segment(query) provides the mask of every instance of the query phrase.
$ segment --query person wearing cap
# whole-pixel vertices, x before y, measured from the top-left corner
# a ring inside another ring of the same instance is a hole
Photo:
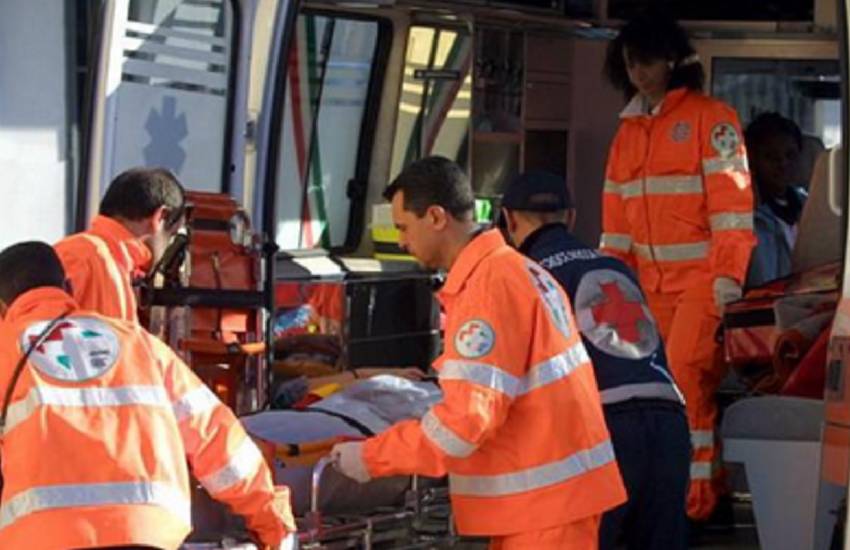
[[[597,548],[600,514],[623,503],[626,497],[607,429],[592,368],[564,292],[546,270],[509,247],[497,230],[480,231],[473,219],[474,196],[468,178],[456,163],[441,157],[427,157],[408,166],[385,191],[384,197],[392,202],[392,218],[399,231],[399,244],[427,268],[449,271],[438,297],[446,312],[444,352],[434,363],[444,397],[421,418],[402,421],[366,441],[339,443],[331,450],[338,470],[359,482],[383,476],[416,474],[437,477],[448,474],[453,517],[459,534],[491,537],[491,550],[584,550]]]
[[[577,212],[564,179],[546,172],[528,172],[512,181],[502,199],[502,227],[518,249],[551,272],[570,298],[583,342],[591,358],[608,427],[628,495],[628,502],[603,515],[600,530],[600,548],[606,550],[624,542],[628,549],[673,550],[686,548],[687,522],[685,507],[689,475],[690,440],[683,399],[669,372],[662,340],[637,279],[629,267],[616,258],[603,255],[584,244],[571,233]]]
[[[610,82],[623,93],[628,103],[620,114],[621,122],[608,154],[603,193],[601,251],[619,258],[635,269],[664,340],[670,368],[686,399],[693,451],[687,511],[696,528],[711,518],[724,488],[715,430],[717,415],[716,392],[727,371],[715,337],[725,305],[740,298],[755,240],[753,229],[753,195],[745,148],[738,116],[732,107],[703,93],[704,70],[684,28],[662,14],[656,13],[631,20],[609,45],[605,69]],[[727,499],[719,512],[730,512]]]

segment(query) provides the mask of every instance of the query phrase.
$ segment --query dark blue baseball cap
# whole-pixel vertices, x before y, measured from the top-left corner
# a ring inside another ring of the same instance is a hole
[[[544,171],[529,171],[514,178],[507,188],[502,198],[501,205],[510,210],[516,210],[546,212],[556,211],[569,209],[574,207],[573,201],[564,179],[552,173]]]

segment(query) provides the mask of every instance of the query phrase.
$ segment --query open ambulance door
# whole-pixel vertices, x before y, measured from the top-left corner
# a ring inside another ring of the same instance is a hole
[[[835,550],[850,547],[850,531],[846,528],[848,520],[848,473],[850,469],[850,261],[850,244],[847,240],[848,208],[848,117],[850,106],[850,88],[846,85],[850,67],[850,2],[843,0],[838,2],[838,24],[840,39],[841,82],[842,144],[829,155],[830,171],[828,201],[831,214],[839,217],[843,234],[843,259],[840,297],[830,336],[827,359],[825,389],[825,420],[822,435],[820,485],[818,500],[815,548],[819,550]]]
[[[105,0],[101,7],[89,95],[89,111],[81,185],[75,224],[81,230],[96,213],[100,199],[112,178],[132,166],[162,166],[172,170],[189,190],[229,193],[240,197],[244,171],[242,159],[246,141],[248,73],[257,0]]]
[[[284,0],[105,0],[102,5],[90,97],[89,127],[76,223],[80,230],[96,215],[101,198],[113,177],[133,166],[162,166],[172,171],[188,191],[185,233],[177,235],[153,274],[140,282],[140,317],[147,328],[171,345],[224,402],[240,414],[263,409],[268,402],[268,346],[264,346],[266,310],[271,301],[263,280],[263,239],[249,226],[254,173],[250,160],[264,146],[255,133],[255,118],[261,104],[252,102],[252,91],[260,87],[268,60],[268,37],[279,30],[283,38],[295,1]]]

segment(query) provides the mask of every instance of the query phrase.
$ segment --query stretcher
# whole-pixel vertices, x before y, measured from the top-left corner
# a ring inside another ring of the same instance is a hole
[[[410,476],[383,478],[360,484],[347,478],[332,468],[329,453],[335,442],[377,434],[402,418],[420,418],[430,406],[442,398],[437,385],[391,376],[378,376],[359,382],[302,410],[265,411],[242,419],[247,431],[255,439],[272,467],[275,483],[290,487],[302,549],[385,548],[449,548],[459,540],[453,528],[446,481]],[[238,544],[240,528],[239,520],[228,515],[225,509],[204,495],[194,505],[193,521],[197,532],[204,533],[205,539],[196,542],[220,546],[187,547],[187,550],[205,550]]]
[[[758,394],[780,392],[797,367],[832,320],[838,299],[838,287],[840,267],[837,263],[824,266],[768,283],[758,288],[748,290],[743,299],[728,305],[723,314],[723,337],[725,360],[734,370],[750,392]]]
[[[329,456],[324,456],[311,469],[311,489],[308,510],[297,518],[299,546],[302,550],[373,549],[426,549],[451,548],[462,540],[454,532],[447,489],[445,485],[413,476],[406,479],[408,484],[399,503],[392,506],[366,506],[357,511],[352,510],[347,513],[325,513],[320,505],[326,478],[334,473]],[[197,526],[191,539],[181,546],[181,550],[258,550],[237,518],[226,516],[214,528],[210,527],[208,517],[204,526]],[[217,515],[227,514],[223,507],[211,501],[204,501],[202,507],[208,514]],[[197,508],[192,515],[197,519]],[[380,479],[367,484],[379,483]]]

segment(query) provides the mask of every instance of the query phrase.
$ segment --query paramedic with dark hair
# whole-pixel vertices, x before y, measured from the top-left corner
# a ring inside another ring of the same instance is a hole
[[[99,215],[94,218],[88,230],[65,238],[54,245],[67,273],[75,300],[85,309],[96,311],[107,316],[137,322],[137,303],[132,283],[134,279],[145,275],[162,256],[171,237],[182,225],[185,196],[183,188],[172,172],[162,168],[133,168],[118,175],[110,184],[100,204]]]
[[[458,165],[442,157],[427,157],[408,166],[386,190],[384,196],[391,201],[393,220],[400,233],[399,244],[427,268],[448,270],[447,280],[437,296],[447,313],[444,352],[435,362],[444,398],[419,420],[403,421],[367,441],[337,444],[332,451],[338,470],[361,483],[375,477],[415,474],[437,477],[448,474],[453,513],[459,534],[491,537],[492,549],[584,550],[597,547],[600,514],[624,502],[625,493],[604,419],[593,371],[563,290],[545,270],[507,245],[498,230],[480,231],[473,220],[473,193],[468,179]]]
[[[731,107],[702,93],[703,69],[685,31],[676,22],[658,14],[631,20],[609,46],[605,69],[610,82],[624,93],[629,102],[620,114],[621,122],[609,151],[604,186],[601,250],[621,259],[635,269],[666,346],[670,368],[685,397],[693,449],[687,510],[690,519],[704,521],[712,514],[721,488],[715,430],[717,410],[714,394],[725,374],[715,337],[724,305],[741,297],[741,290],[755,238],[753,234],[753,199],[745,149],[737,114]]]
[[[175,549],[191,531],[190,469],[213,498],[227,504],[245,519],[246,527],[263,548],[293,549],[296,541],[287,487],[274,487],[266,461],[234,415],[165,344],[133,323],[109,318],[80,308],[64,289],[65,273],[53,248],[41,242],[16,244],[0,252],[0,395],[5,396],[1,452],[4,485],[0,502],[0,548],[42,550],[94,548]]]

